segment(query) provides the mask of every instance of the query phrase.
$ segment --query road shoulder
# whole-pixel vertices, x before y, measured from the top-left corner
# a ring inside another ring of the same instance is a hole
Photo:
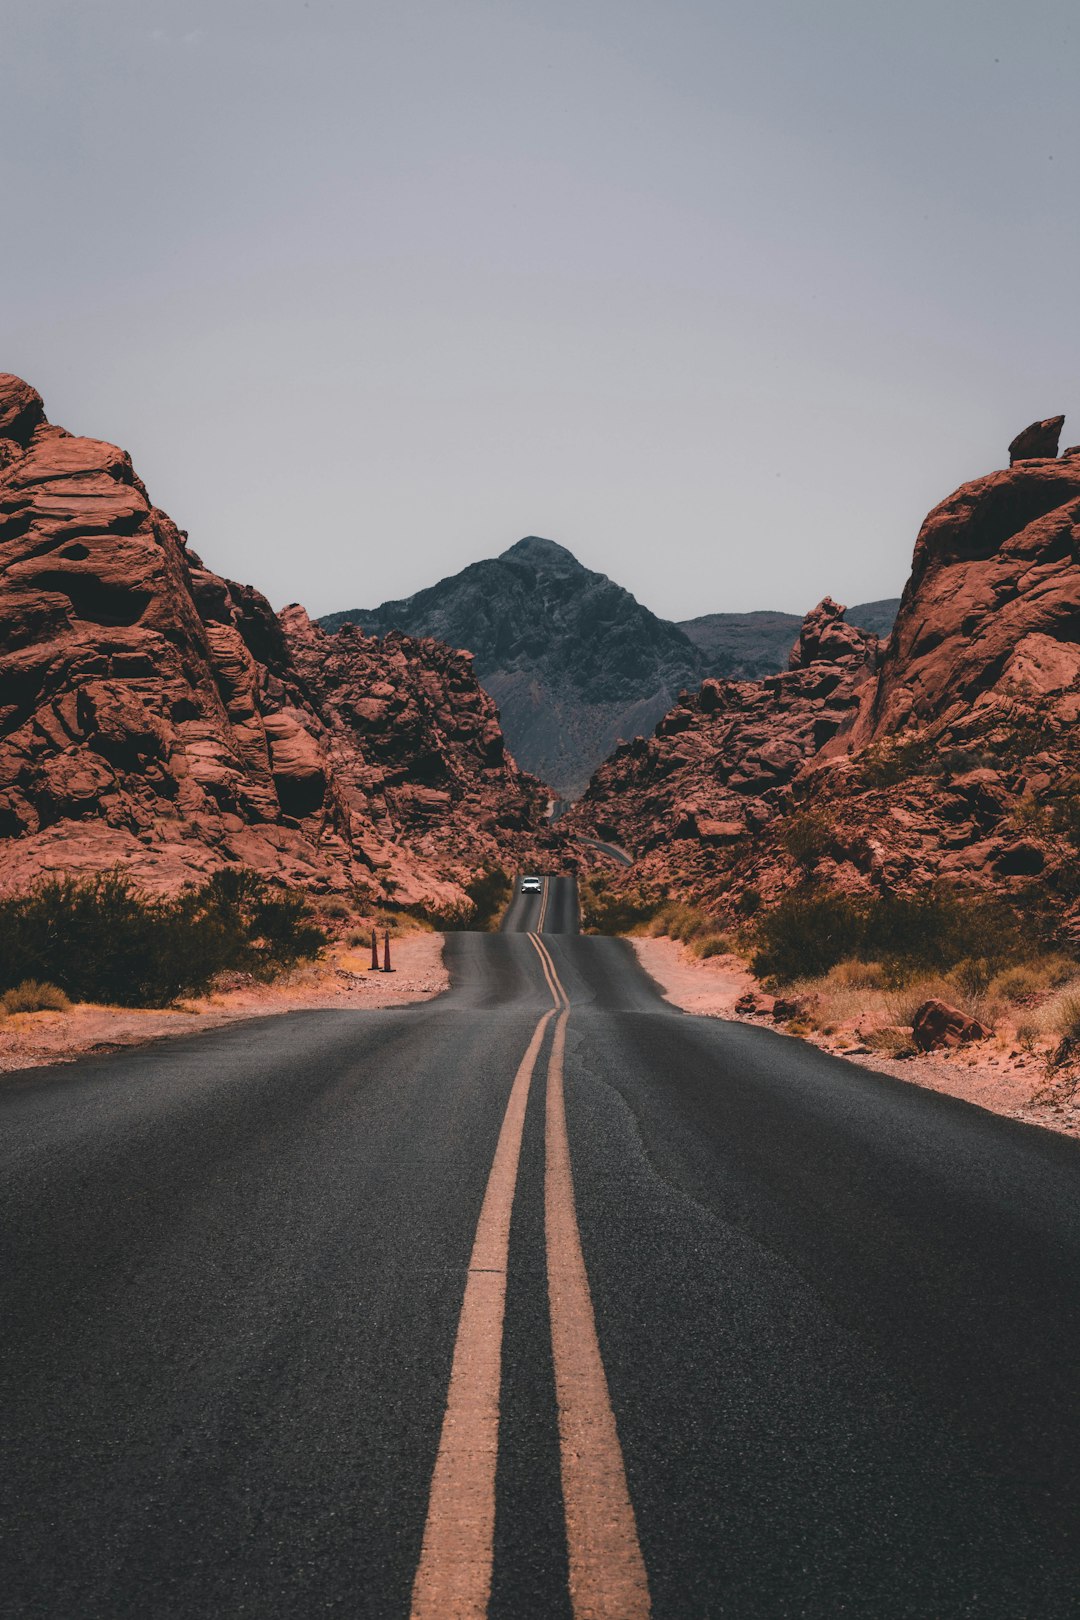
[[[1034,1100],[1045,1081],[1040,1066],[1020,1053],[1015,1056],[1007,1041],[991,1040],[945,1053],[926,1054],[900,1060],[875,1052],[870,1053],[817,1034],[792,1035],[770,1017],[737,1013],[734,1006],[743,993],[760,989],[758,982],[738,957],[720,956],[702,960],[691,955],[681,943],[665,937],[630,937],[639,964],[659,984],[667,1000],[684,1011],[697,1015],[760,1025],[814,1045],[868,1069],[966,1101],[996,1113],[1080,1138],[1080,1105]]]
[[[195,1034],[254,1017],[308,1010],[367,1010],[393,1008],[431,999],[449,988],[449,976],[443,958],[444,935],[425,931],[392,941],[392,974],[370,971],[370,951],[333,947],[324,961],[297,969],[267,986],[248,979],[200,998],[187,998],[169,1009],[136,1009],[77,1004],[68,1012],[17,1013],[0,1020],[0,1074],[75,1060],[89,1054],[97,1055],[163,1038]]]

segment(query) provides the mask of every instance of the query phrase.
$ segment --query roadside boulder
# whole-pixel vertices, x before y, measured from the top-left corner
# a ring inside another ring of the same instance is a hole
[[[931,998],[920,1006],[913,1019],[912,1036],[916,1046],[924,1053],[988,1038],[993,1031],[959,1009],[941,1000]]]

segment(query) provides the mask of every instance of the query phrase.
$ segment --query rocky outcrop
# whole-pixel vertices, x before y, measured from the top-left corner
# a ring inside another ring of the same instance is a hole
[[[827,600],[808,617],[791,658],[792,674],[732,688],[705,687],[670,711],[651,740],[632,743],[596,775],[582,805],[581,820],[640,856],[638,876],[725,913],[768,903],[792,888],[814,883],[857,894],[909,892],[937,881],[1013,897],[1032,923],[1080,938],[1080,458],[1022,455],[1008,468],[962,486],[929,514],[917,538],[911,573],[890,639],[876,654]],[[1012,450],[1046,449],[1048,441],[1024,434]]]
[[[280,621],[262,596],[207,569],[169,518],[153,506],[126,453],[47,423],[39,396],[19,379],[3,375],[0,384],[0,818],[4,884],[14,887],[40,872],[96,869],[118,863],[152,888],[169,889],[227,863],[241,862],[290,882],[452,906],[463,899],[460,884],[485,863],[535,849],[544,832],[544,793],[505,753],[493,704],[477,685],[465,658],[433,643],[324,637],[297,609]]]
[[[1052,458],[1057,456],[1061,431],[1065,420],[1064,416],[1058,416],[1033,423],[1019,433],[1009,445],[1010,466],[1021,460]]]
[[[855,718],[861,691],[874,674],[879,658],[878,639],[846,624],[843,608],[827,597],[806,619],[787,671],[756,682],[705,681],[694,695],[684,693],[650,739],[639,738],[620,748],[595,776],[567,824],[628,848],[644,859],[637,872],[689,893],[708,887],[739,851],[781,817],[791,802],[793,784],[810,761]]]

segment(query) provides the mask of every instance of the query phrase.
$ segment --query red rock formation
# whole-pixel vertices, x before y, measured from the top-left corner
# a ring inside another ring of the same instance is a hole
[[[283,626],[258,591],[223,580],[204,567],[170,519],[152,505],[125,452],[48,424],[39,396],[18,378],[0,376],[0,818],[4,884],[15,886],[42,871],[95,869],[119,862],[146,884],[166,890],[228,862],[241,862],[288,881],[321,888],[360,885],[372,895],[453,905],[463,899],[459,884],[485,863],[535,849],[544,804],[542,789],[504,754],[494,706],[474,683],[467,658],[434,644],[323,637],[294,609]]]
[[[917,539],[911,576],[878,671],[871,674],[872,650],[844,641],[851,633],[828,601],[808,617],[788,675],[737,687],[712,683],[670,712],[651,741],[636,740],[595,775],[578,817],[642,857],[636,876],[725,913],[811,881],[858,893],[914,890],[936,879],[1010,895],[1069,934],[1080,933],[1080,457],[1027,459],[1047,444],[1026,433],[1014,441],[1015,465],[965,485],[930,513]]]
[[[1009,445],[1010,465],[1022,460],[1057,457],[1060,435],[1064,422],[1064,416],[1058,416],[1033,423],[1018,434]]]
[[[938,999],[930,999],[921,1005],[914,1016],[912,1032],[914,1043],[920,1050],[926,1052],[987,1039],[993,1032],[989,1028],[952,1005]]]
[[[641,737],[621,747],[596,774],[568,822],[645,856],[644,875],[689,892],[710,884],[752,837],[757,839],[791,801],[792,784],[810,760],[853,719],[860,691],[871,678],[878,659],[878,639],[844,623],[844,609],[827,597],[806,619],[788,671],[756,682],[705,681],[696,696],[684,694],[647,741]]]

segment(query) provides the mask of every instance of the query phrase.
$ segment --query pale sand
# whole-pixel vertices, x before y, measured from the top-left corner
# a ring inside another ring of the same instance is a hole
[[[805,1040],[867,1068],[974,1103],[988,1110],[1075,1136],[1080,1136],[1080,1098],[1067,1100],[1068,1085],[1058,1088],[1058,1099],[1035,1101],[1035,1096],[1046,1084],[1040,1057],[1017,1053],[1007,1040],[992,1040],[948,1051],[900,1060],[846,1047],[835,1039],[815,1033],[789,1037]],[[733,1003],[746,991],[761,988],[742,960],[728,955],[702,960],[692,956],[681,943],[667,938],[634,938],[630,941],[643,968],[654,978],[670,1003],[696,1015],[731,1019],[788,1032],[768,1018],[736,1014]]]
[[[102,1053],[156,1039],[206,1031],[241,1019],[300,1010],[391,1008],[430,999],[448,988],[441,933],[416,933],[391,942],[392,974],[370,972],[370,951],[332,946],[325,962],[299,968],[269,986],[250,983],[203,997],[184,999],[175,1009],[129,1009],[80,1004],[65,1013],[19,1013],[0,1019],[0,1073],[71,1061],[88,1053]]]

